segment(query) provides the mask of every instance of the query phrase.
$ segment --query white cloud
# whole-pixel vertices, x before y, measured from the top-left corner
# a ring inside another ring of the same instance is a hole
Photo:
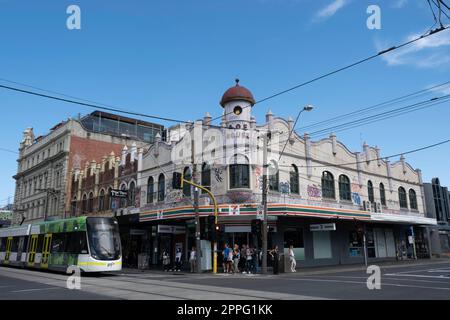
[[[447,47],[450,46],[450,31],[443,31],[441,32],[415,42],[402,48],[395,50],[383,55],[382,58],[389,66],[412,65],[421,68],[435,68],[450,63],[450,53]],[[389,47],[390,46],[376,41],[377,50],[380,51]],[[420,34],[414,34],[407,37],[404,42],[420,37]]]
[[[426,89],[434,88],[432,90],[431,91],[439,93],[445,95],[450,95],[450,84],[446,84],[438,87],[437,88],[435,83],[434,85],[430,85],[426,87]]]
[[[397,1],[393,1],[392,7],[398,9],[402,8],[403,7],[407,4],[408,0],[395,0]]]
[[[321,9],[316,13],[315,18],[320,20],[322,19],[326,19],[334,15],[341,9],[350,2],[348,1],[350,0],[334,0],[334,1],[325,7]]]

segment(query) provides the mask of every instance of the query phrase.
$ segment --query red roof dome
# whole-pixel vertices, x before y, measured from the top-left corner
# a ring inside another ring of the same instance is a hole
[[[256,103],[252,94],[248,89],[244,87],[239,85],[239,79],[236,79],[236,85],[230,88],[224,93],[220,102],[220,103],[223,108],[225,104],[230,101],[237,100],[244,100],[250,102],[252,106]]]

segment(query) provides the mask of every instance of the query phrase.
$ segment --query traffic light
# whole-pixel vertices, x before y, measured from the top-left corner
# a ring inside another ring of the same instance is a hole
[[[178,172],[173,172],[172,184],[172,188],[175,189],[182,189],[182,174]]]
[[[260,234],[261,232],[262,225],[261,224],[262,221],[259,219],[253,219],[251,225],[251,229],[252,233],[256,234]]]
[[[211,241],[215,242],[219,241],[219,240],[221,236],[221,229],[219,224],[215,224],[214,223],[213,228],[211,231]]]

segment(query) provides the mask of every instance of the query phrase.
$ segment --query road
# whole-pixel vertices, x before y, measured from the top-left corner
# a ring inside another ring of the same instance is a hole
[[[361,268],[349,271],[344,268],[275,275],[253,275],[203,274],[148,272],[121,272],[107,275],[83,276],[81,280],[81,290],[68,290],[66,284],[67,276],[62,274],[4,267],[0,267],[0,300],[52,299],[59,300],[129,299],[134,300],[182,300],[186,299],[201,300],[263,300],[270,299],[283,300],[340,299],[408,299],[435,300],[450,299],[450,261],[429,261],[424,263],[390,266],[381,266],[381,290],[368,290],[366,282],[369,275]]]

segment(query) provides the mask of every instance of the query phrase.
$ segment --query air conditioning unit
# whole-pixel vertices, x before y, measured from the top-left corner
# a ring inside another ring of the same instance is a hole
[[[363,201],[363,207],[364,211],[368,211],[370,212],[374,211],[372,209],[371,202],[369,201]]]

